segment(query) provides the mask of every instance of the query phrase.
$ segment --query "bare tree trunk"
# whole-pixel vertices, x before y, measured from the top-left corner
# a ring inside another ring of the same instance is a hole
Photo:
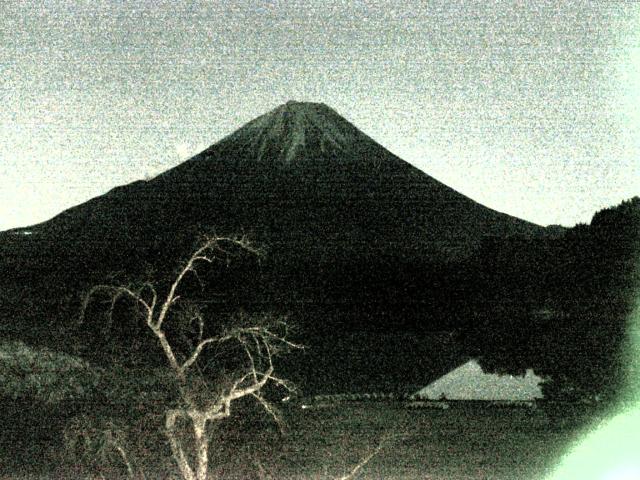
[[[176,420],[180,413],[178,410],[171,410],[167,412],[166,419],[166,432],[170,445],[173,457],[178,465],[179,469],[184,480],[196,480],[196,477],[179,442],[178,438],[176,437],[175,426]]]
[[[195,442],[197,464],[196,477],[197,480],[207,480],[208,472],[208,444],[209,440],[206,434],[206,426],[207,420],[205,415],[199,412],[189,412],[193,423]]]

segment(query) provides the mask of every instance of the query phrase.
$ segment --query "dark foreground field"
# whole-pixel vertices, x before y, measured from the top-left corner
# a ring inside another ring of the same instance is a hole
[[[490,407],[480,404],[458,404],[447,410],[428,409],[416,410],[407,409],[399,403],[370,402],[335,405],[318,405],[313,408],[302,409],[300,405],[287,406],[284,411],[289,425],[288,431],[283,437],[272,430],[261,434],[225,429],[226,442],[212,445],[212,469],[221,478],[325,479],[341,477],[351,471],[362,459],[377,450],[376,455],[359,470],[356,479],[542,479],[557,462],[560,456],[583,429],[587,421],[584,406],[555,404],[535,409]],[[69,465],[60,468],[52,464],[59,455],[54,451],[59,443],[52,423],[38,429],[36,417],[31,421],[12,422],[5,407],[3,417],[4,427],[0,444],[1,478],[38,478],[92,476]],[[177,478],[176,473],[148,468],[147,478]],[[171,466],[170,458],[166,457],[163,465]]]
[[[282,463],[287,466],[278,473],[279,478],[336,478],[345,474],[363,458],[382,443],[382,448],[360,472],[359,478],[380,479],[537,479],[545,476],[586,420],[584,411],[575,405],[569,412],[565,406],[555,405],[545,411],[509,408],[490,408],[480,405],[459,405],[446,410],[411,410],[388,404],[362,404],[304,411],[296,417],[286,451],[282,453]]]

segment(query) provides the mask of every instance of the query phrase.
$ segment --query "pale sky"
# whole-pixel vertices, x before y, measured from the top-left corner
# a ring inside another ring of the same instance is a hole
[[[251,119],[290,99],[327,103],[386,148],[455,189],[488,206],[540,224],[588,222],[595,211],[640,193],[640,1],[454,1],[413,2],[407,8],[394,1],[317,0],[267,1],[152,1],[128,2],[112,0],[7,0],[0,2],[0,230],[42,221],[117,185],[156,175],[212,144]]]

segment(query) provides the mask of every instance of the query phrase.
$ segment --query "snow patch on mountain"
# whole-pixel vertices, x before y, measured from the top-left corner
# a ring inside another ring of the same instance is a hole
[[[290,101],[257,118],[221,141],[218,145],[229,143],[241,143],[249,150],[257,153],[257,160],[272,158],[275,152],[279,159],[289,163],[309,152],[325,154],[335,154],[362,140],[365,135],[329,107],[321,103],[300,102]]]

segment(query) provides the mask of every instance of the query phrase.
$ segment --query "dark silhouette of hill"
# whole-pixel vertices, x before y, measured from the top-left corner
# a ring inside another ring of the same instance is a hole
[[[165,282],[204,231],[223,235],[244,234],[266,249],[264,260],[235,259],[231,268],[210,272],[204,292],[195,284],[192,293],[209,302],[209,312],[224,315],[240,307],[252,311],[284,311],[299,328],[300,339],[310,347],[286,370],[308,389],[329,391],[414,388],[420,386],[467,358],[469,351],[479,354],[522,342],[521,335],[509,335],[507,321],[516,313],[524,318],[544,306],[549,284],[538,280],[548,277],[556,262],[539,263],[541,256],[531,252],[547,251],[566,235],[563,229],[550,230],[484,207],[401,160],[323,104],[289,102],[258,118],[187,161],[150,180],[130,183],[61,213],[45,223],[0,234],[4,297],[0,314],[5,320],[0,327],[5,335],[37,342],[46,338],[68,348],[81,293],[111,275],[113,280],[150,277]],[[132,355],[132,340],[145,333],[143,327],[126,323],[126,311],[110,342],[99,336],[99,325],[73,339],[88,348],[87,355]]]
[[[626,350],[632,330],[638,327],[629,323],[640,283],[640,198],[635,197],[614,207],[607,208],[595,213],[589,225],[581,224],[566,230],[563,236],[528,241],[514,240],[487,245],[478,251],[476,266],[470,272],[482,272],[484,282],[492,288],[477,288],[469,302],[477,312],[475,324],[466,330],[468,344],[480,346],[492,341],[494,349],[477,348],[476,353],[482,357],[483,368],[504,373],[524,373],[525,368],[535,368],[538,373],[552,378],[543,388],[545,395],[573,399],[585,396],[615,398],[626,375],[630,352]],[[484,309],[477,306],[489,302],[494,309]],[[492,263],[482,260],[492,258]]]

